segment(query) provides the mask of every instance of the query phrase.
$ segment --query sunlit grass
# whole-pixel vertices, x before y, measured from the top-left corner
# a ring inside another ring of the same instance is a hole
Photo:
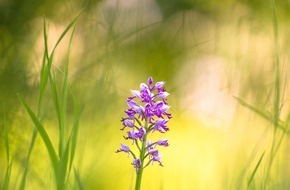
[[[68,31],[73,27],[73,31],[71,35],[70,42],[71,44],[74,31],[74,27],[77,19],[76,17],[68,26],[60,36],[50,55],[48,51],[46,28],[46,22],[44,22],[44,44],[45,44],[41,75],[38,108],[37,115],[33,111],[20,96],[19,98],[22,104],[32,121],[35,127],[32,138],[27,158],[26,165],[19,189],[25,189],[29,160],[35,141],[38,132],[44,143],[48,153],[54,173],[56,188],[60,190],[66,189],[70,186],[69,181],[71,171],[76,173],[77,181],[79,183],[79,187],[82,187],[77,171],[73,167],[73,163],[77,141],[78,133],[80,111],[74,97],[75,117],[71,129],[67,129],[67,118],[66,113],[68,92],[70,91],[68,81],[68,59],[64,66],[63,72],[58,70],[58,68],[53,68],[53,58],[56,48]],[[48,134],[42,123],[43,118],[45,117],[45,113],[42,113],[43,105],[43,100],[48,83],[52,94],[52,101],[55,107],[55,111],[59,127],[58,152],[56,152],[57,149],[53,146],[52,139]],[[63,79],[62,84],[57,82],[56,72],[60,72]],[[70,131],[67,135],[67,131]],[[59,89],[58,84],[61,88]]]

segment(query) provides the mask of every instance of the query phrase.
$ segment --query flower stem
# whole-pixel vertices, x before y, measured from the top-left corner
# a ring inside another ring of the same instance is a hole
[[[135,186],[135,190],[140,190],[141,188],[141,183],[143,171],[144,168],[143,168],[145,156],[146,149],[146,145],[147,133],[146,133],[143,138],[142,142],[142,146],[140,152],[140,157],[141,163],[140,167],[137,171],[136,182]],[[147,129],[147,125],[148,125],[146,121],[145,126],[146,130]]]
[[[142,147],[140,153],[140,157],[141,163],[140,167],[137,171],[137,175],[136,179],[135,190],[140,190],[141,188],[141,183],[143,171],[144,168],[143,167],[145,153],[146,143],[146,139],[147,135],[145,133],[142,143]]]

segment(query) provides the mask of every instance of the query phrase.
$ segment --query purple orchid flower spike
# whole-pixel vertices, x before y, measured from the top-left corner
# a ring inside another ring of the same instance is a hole
[[[161,159],[162,158],[157,149],[159,147],[169,147],[168,139],[161,139],[155,142],[147,139],[152,132],[157,131],[161,133],[165,133],[170,130],[167,125],[168,121],[172,118],[171,114],[167,111],[171,108],[167,103],[167,98],[169,94],[164,87],[166,82],[161,81],[154,83],[152,77],[148,77],[147,83],[141,83],[139,87],[141,90],[131,90],[132,96],[128,97],[127,102],[128,108],[125,112],[126,116],[121,119],[123,127],[121,130],[127,129],[127,136],[124,136],[125,140],[133,140],[132,145],[137,147],[138,154],[135,154],[128,146],[121,143],[121,148],[116,151],[116,153],[123,152],[133,156],[132,164],[136,171],[136,183],[135,190],[140,190],[143,170],[145,168],[151,163],[158,162],[160,166],[163,166]]]

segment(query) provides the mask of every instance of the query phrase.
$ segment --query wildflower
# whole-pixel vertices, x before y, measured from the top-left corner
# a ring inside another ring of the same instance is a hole
[[[138,171],[141,165],[141,161],[138,157],[137,159],[133,159],[132,165],[133,165],[135,169],[136,167],[137,172]]]
[[[165,146],[165,147],[169,146],[168,141],[167,139],[160,139],[162,140],[158,140],[157,143],[159,146]]]
[[[157,130],[158,131],[162,133],[164,133],[168,131],[169,129],[166,125],[168,121],[169,120],[162,119],[160,119],[156,121],[154,125],[153,132]]]
[[[153,162],[158,162],[160,166],[163,166],[160,160],[161,160],[162,156],[161,158],[161,155],[159,155],[159,151],[155,149],[149,152],[150,156],[148,156],[152,159],[148,162],[152,162],[153,165]]]
[[[130,127],[130,128],[134,127],[134,120],[132,120],[129,118],[122,118],[121,120],[124,127],[120,130],[122,130],[126,127]]]
[[[136,154],[127,146],[121,143],[121,148],[116,151],[117,153],[122,152],[128,153],[128,155],[132,154],[133,158],[132,164],[136,171],[137,176],[136,181],[136,187],[140,187],[142,173],[144,168],[148,166],[151,163],[158,162],[160,166],[163,166],[161,159],[162,157],[157,149],[158,146],[169,147],[168,139],[161,139],[154,142],[146,138],[152,133],[156,131],[163,133],[169,131],[167,124],[172,117],[168,111],[170,107],[167,102],[167,98],[170,94],[164,89],[165,81],[160,81],[153,84],[153,78],[149,77],[146,83],[141,83],[138,90],[131,90],[131,96],[127,98],[127,104],[129,108],[125,112],[126,116],[121,119],[122,124],[123,126],[122,130],[128,129],[127,136],[124,136],[125,140],[133,140],[132,145],[135,145],[137,148],[138,154]]]
[[[120,152],[124,152],[128,153],[128,157],[130,155],[130,151],[129,147],[121,143],[121,148],[116,151],[116,153]]]

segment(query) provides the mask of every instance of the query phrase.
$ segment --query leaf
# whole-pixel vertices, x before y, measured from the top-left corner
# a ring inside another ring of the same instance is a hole
[[[248,190],[251,184],[258,169],[260,165],[265,154],[265,151],[264,151],[255,167],[248,181],[247,188]]]
[[[274,123],[274,118],[270,113],[264,112],[253,106],[248,103],[242,99],[238,97],[235,97],[234,95],[234,97],[240,104],[254,112],[263,118],[272,123]],[[283,121],[279,120],[278,127],[285,132],[286,132]]]
[[[5,190],[9,190],[9,186],[11,174],[12,166],[12,160],[11,162],[8,166],[6,170],[5,178],[3,188],[1,189]]]
[[[24,107],[26,111],[30,117],[34,124],[42,139],[48,151],[50,158],[51,159],[54,170],[54,171],[57,177],[58,169],[58,158],[52,144],[50,139],[47,133],[40,122],[39,121],[33,112],[30,108],[20,96],[18,96],[21,103]]]

